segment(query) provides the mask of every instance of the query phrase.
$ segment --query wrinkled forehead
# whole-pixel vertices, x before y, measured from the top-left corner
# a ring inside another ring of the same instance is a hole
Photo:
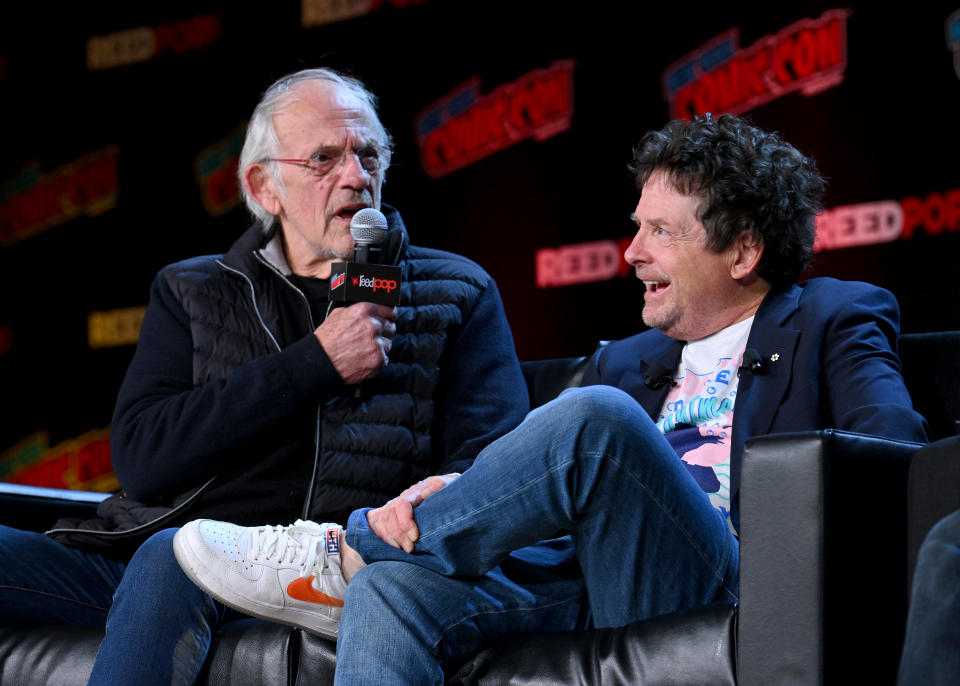
[[[705,198],[705,194],[696,189],[694,182],[685,177],[676,175],[667,170],[655,169],[639,188],[641,200],[644,196],[668,196],[681,197],[699,206]]]
[[[655,195],[659,197],[672,196],[677,199],[682,198],[688,206],[692,208],[695,215],[699,218],[706,205],[707,198],[705,193],[696,188],[696,182],[685,176],[681,176],[662,169],[653,169],[646,181],[639,187],[641,203],[645,195],[649,197]]]
[[[353,140],[364,143],[378,143],[375,116],[366,103],[345,89],[335,84],[317,81],[296,84],[274,115],[274,127],[281,142],[292,142],[307,138],[328,144],[342,143],[348,135]]]

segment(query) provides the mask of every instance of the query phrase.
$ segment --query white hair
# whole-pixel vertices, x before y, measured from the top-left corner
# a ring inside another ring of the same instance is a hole
[[[260,205],[251,197],[243,183],[244,172],[251,164],[260,163],[265,165],[282,193],[283,185],[278,163],[269,161],[279,150],[279,141],[274,125],[274,115],[294,99],[291,89],[298,84],[310,81],[332,83],[360,101],[369,111],[381,152],[381,182],[389,164],[392,148],[392,139],[380,121],[376,111],[377,99],[358,79],[342,75],[328,68],[314,68],[299,71],[280,78],[267,89],[254,110],[248,125],[245,139],[238,165],[238,180],[243,199],[248,209],[267,232],[276,220],[275,216]]]

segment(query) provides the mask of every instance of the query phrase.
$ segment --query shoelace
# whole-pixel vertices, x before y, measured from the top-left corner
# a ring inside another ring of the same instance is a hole
[[[300,576],[305,578],[314,573],[315,566],[319,572],[326,562],[326,550],[322,528],[302,520],[298,520],[291,526],[267,526],[251,529],[249,551],[253,560],[265,559],[287,564],[298,564],[300,568]]]

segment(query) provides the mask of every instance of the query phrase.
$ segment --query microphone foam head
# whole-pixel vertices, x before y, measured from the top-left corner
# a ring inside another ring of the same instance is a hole
[[[350,232],[356,243],[369,244],[382,242],[389,225],[383,213],[373,208],[364,208],[355,213],[351,220]]]

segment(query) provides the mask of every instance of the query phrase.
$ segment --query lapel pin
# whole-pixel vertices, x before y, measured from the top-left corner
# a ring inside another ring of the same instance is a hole
[[[771,356],[770,360],[771,362],[775,362],[778,361],[779,357],[779,353],[775,353]]]

